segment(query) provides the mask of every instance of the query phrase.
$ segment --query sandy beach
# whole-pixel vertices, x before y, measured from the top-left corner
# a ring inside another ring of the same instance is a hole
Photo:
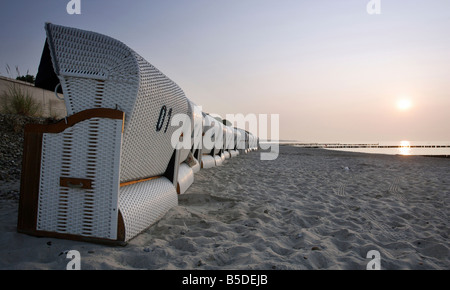
[[[450,159],[415,156],[395,156],[342,152],[281,146],[278,159],[271,161],[261,161],[257,152],[227,160],[223,166],[202,170],[195,175],[195,182],[184,195],[179,196],[179,206],[171,210],[158,222],[123,247],[117,247],[47,238],[36,238],[16,232],[18,201],[4,198],[0,202],[0,269],[47,269],[64,270],[69,260],[65,257],[68,250],[78,250],[81,255],[81,269],[162,269],[239,270],[364,269],[371,260],[366,257],[370,250],[379,251],[381,269],[450,269],[449,219],[450,193]],[[9,188],[20,186],[10,181]]]

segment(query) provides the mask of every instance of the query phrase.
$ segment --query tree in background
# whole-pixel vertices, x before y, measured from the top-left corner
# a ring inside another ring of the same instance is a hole
[[[17,75],[16,80],[18,80],[26,82],[33,84],[35,84],[35,76],[29,74],[29,72],[28,70],[26,75],[21,75],[18,66],[15,67]],[[6,70],[9,76],[11,77],[11,70],[8,64],[6,64]]]
[[[33,84],[35,83],[35,77],[32,75],[27,74],[24,76],[19,76],[15,79],[18,80],[23,81]]]

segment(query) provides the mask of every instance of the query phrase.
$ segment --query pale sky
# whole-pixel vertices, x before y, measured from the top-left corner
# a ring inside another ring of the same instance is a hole
[[[66,11],[67,0],[32,1],[28,0],[2,0],[0,6],[0,74],[7,77],[6,64],[10,65],[14,78],[16,65],[22,73],[36,74],[45,39],[44,22],[85,29],[108,35],[125,43],[178,84],[189,98],[208,112],[221,115],[241,113],[246,114],[280,114],[280,139],[296,140],[312,142],[395,141],[399,140],[420,141],[450,141],[450,0],[381,0],[381,14],[370,15],[366,8],[369,0],[132,0],[81,0],[81,15],[69,15]],[[402,109],[397,106],[400,99],[409,101],[407,108]]]

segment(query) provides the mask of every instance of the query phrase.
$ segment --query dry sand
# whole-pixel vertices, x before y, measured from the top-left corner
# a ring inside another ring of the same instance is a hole
[[[204,170],[196,174],[194,183],[187,193],[179,197],[179,206],[169,211],[166,216],[124,247],[115,247],[47,238],[38,238],[16,233],[17,201],[0,200],[0,269],[65,269],[68,262],[65,253],[69,250],[78,250],[81,255],[81,269],[259,269],[263,270],[282,269],[365,269],[370,260],[366,258],[368,251],[375,250],[381,254],[381,269],[450,269],[449,225],[448,220],[450,200],[450,159],[409,156],[393,156],[352,153],[282,146],[277,161],[261,161],[257,152],[227,160],[223,166]]]

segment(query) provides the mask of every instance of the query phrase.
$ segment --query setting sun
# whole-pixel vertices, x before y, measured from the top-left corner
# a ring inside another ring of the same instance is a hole
[[[411,101],[406,99],[401,99],[403,100],[398,101],[397,106],[397,108],[403,111],[410,109],[412,105]]]

